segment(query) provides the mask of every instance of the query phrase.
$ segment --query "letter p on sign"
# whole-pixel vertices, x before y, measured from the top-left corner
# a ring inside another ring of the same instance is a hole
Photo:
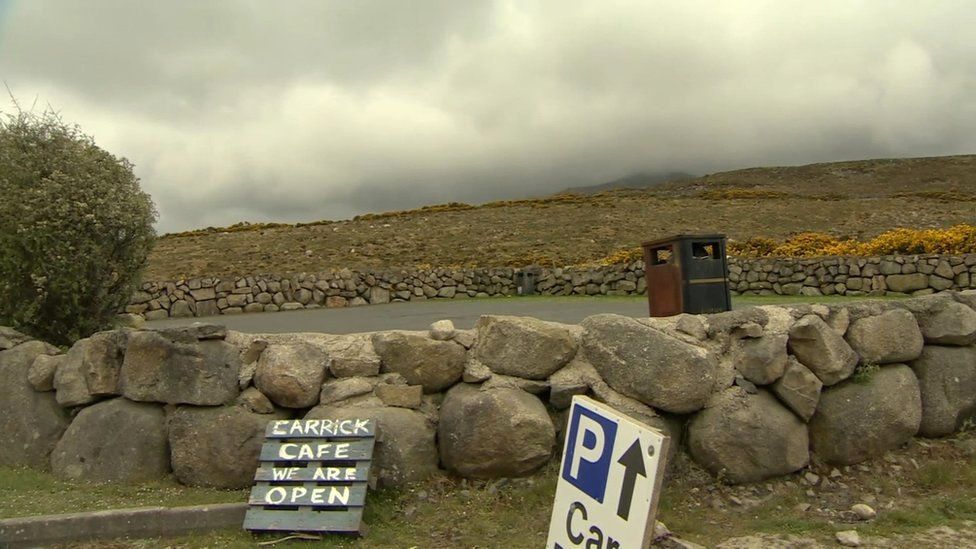
[[[564,459],[563,468],[563,478],[599,502],[603,502],[606,490],[606,486],[617,429],[617,423],[597,414],[582,406],[575,406],[570,421],[568,436],[569,443]]]

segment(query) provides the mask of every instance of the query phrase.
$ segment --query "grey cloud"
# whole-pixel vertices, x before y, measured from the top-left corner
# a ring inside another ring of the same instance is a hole
[[[5,59],[5,70],[29,73],[57,87],[65,87],[100,100],[118,101],[135,109],[192,116],[248,94],[253,88],[274,90],[300,80],[338,81],[343,87],[362,87],[394,77],[406,77],[436,62],[446,40],[458,33],[475,33],[485,18],[479,3],[464,3],[445,0],[423,0],[409,3],[392,0],[337,1],[329,2],[310,0],[271,3],[259,0],[150,2],[109,1],[22,0],[14,4],[4,36],[4,50],[14,54]]]
[[[455,2],[84,2],[23,0],[9,4],[0,35],[0,75],[22,100],[39,96],[94,135],[105,148],[130,158],[159,207],[161,231],[262,220],[292,221],[349,217],[358,213],[452,201],[474,202],[543,193],[608,180],[637,171],[705,172],[749,166],[873,157],[973,153],[976,143],[976,65],[967,26],[971,8],[967,3],[737,2]]]

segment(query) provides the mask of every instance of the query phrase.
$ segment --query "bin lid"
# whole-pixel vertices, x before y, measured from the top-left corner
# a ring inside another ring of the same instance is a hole
[[[712,234],[680,234],[658,239],[643,242],[641,247],[654,247],[660,245],[686,240],[712,240],[716,241],[726,239],[726,235],[722,234],[714,233]]]

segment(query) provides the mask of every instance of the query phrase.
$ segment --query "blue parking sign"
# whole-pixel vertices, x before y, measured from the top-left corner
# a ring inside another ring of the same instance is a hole
[[[570,420],[567,449],[562,466],[562,477],[598,502],[603,504],[617,429],[617,422],[582,406],[574,406]]]
[[[546,549],[649,549],[653,538],[654,517],[670,440],[664,433],[609,406],[582,395],[575,395],[569,412],[560,470],[553,506]]]

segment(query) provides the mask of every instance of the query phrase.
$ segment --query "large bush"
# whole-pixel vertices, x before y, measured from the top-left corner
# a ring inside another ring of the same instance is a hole
[[[21,112],[0,120],[0,324],[8,324],[52,343],[67,344],[111,325],[115,313],[126,304],[138,281],[156,234],[151,226],[157,217],[151,198],[141,190],[130,163],[97,147],[92,139],[51,112],[40,114]]]

